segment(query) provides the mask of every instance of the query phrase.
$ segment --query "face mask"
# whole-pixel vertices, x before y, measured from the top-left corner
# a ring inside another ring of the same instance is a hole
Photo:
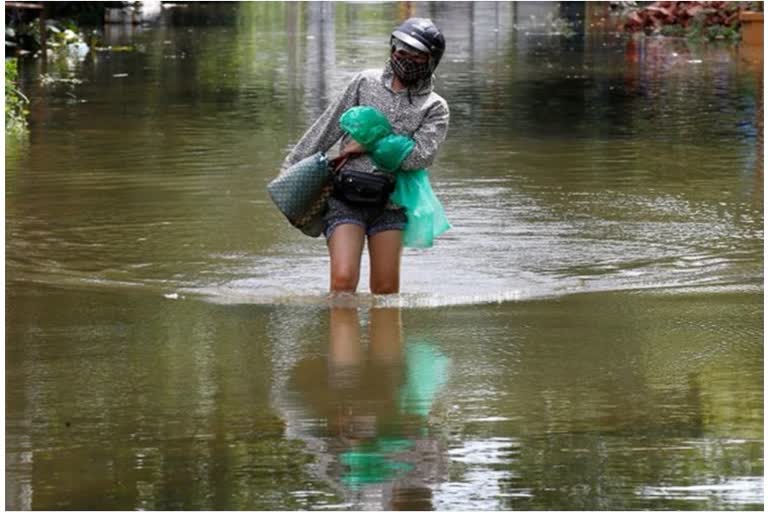
[[[406,85],[412,85],[431,76],[432,72],[429,62],[417,63],[405,58],[398,57],[394,52],[391,57],[391,62],[392,68],[396,76]]]

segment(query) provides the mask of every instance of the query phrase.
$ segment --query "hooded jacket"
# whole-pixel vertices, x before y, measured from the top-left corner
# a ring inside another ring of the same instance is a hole
[[[340,140],[342,148],[352,140],[340,127],[339,119],[347,109],[357,106],[371,106],[383,113],[389,120],[394,133],[408,136],[414,140],[416,146],[401,164],[401,170],[417,170],[431,166],[435,159],[438,148],[446,138],[449,122],[449,110],[447,102],[435,92],[432,78],[421,82],[411,88],[396,92],[392,88],[394,74],[388,62],[384,69],[365,70],[356,75],[341,94],[336,97],[323,113],[302,137],[283,162],[282,169],[286,169],[300,160],[318,152],[328,152]],[[345,168],[361,171],[374,172],[375,166],[369,155],[365,154],[357,158],[350,159]]]

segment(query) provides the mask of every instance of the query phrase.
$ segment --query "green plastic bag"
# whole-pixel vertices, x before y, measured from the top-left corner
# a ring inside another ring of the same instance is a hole
[[[392,129],[387,117],[372,106],[357,106],[347,110],[340,118],[340,127],[368,150],[373,161],[380,169],[395,173],[397,180],[391,200],[406,209],[407,224],[403,234],[403,245],[407,247],[422,248],[432,247],[435,238],[446,231],[451,227],[440,202],[434,193],[430,184],[427,170],[404,171],[398,170],[415,146],[415,142],[407,136],[392,133]]]
[[[407,379],[400,391],[400,407],[402,412],[427,417],[432,407],[436,395],[448,380],[449,360],[440,350],[431,343],[425,340],[410,342],[406,346],[406,357]]]
[[[371,157],[376,164],[378,168],[391,172],[399,169],[402,163],[413,150],[415,143],[412,139],[403,135],[390,134],[377,141],[371,152]]]
[[[399,171],[394,191],[391,196],[392,202],[406,208],[407,225],[403,233],[403,245],[407,247],[422,248],[430,248],[434,244],[434,239],[452,227],[446,216],[442,205],[432,189],[426,169],[414,171]]]
[[[375,108],[367,106],[359,106],[348,109],[340,118],[340,126],[345,131],[357,142],[364,146],[367,150],[371,150],[376,142],[392,133],[392,128],[387,118]]]
[[[413,464],[391,459],[381,450],[378,441],[353,448],[341,454],[340,461],[345,467],[341,477],[342,482],[352,488],[359,488],[366,485],[379,483],[391,480],[408,472],[414,468]]]

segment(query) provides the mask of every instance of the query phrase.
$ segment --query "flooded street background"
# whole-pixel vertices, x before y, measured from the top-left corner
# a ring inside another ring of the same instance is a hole
[[[168,9],[152,27],[106,27],[106,44],[135,51],[97,51],[70,61],[21,60],[22,90],[32,99],[28,141],[6,143],[6,506],[23,509],[763,509],[763,296],[762,51],[723,45],[691,45],[680,39],[630,40],[600,26],[600,16],[588,12],[587,33],[566,39],[548,19],[560,2],[480,4],[236,4]],[[368,295],[366,262],[357,299],[329,306],[326,244],[292,229],[270,202],[264,189],[287,152],[340,88],[360,69],[383,66],[391,28],[410,15],[431,17],[447,36],[448,49],[438,71],[437,89],[451,105],[451,132],[432,171],[432,182],[454,227],[429,251],[405,250],[402,294],[392,298]]]

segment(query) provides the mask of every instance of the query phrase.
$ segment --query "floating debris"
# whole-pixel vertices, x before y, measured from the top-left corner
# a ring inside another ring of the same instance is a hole
[[[83,80],[75,78],[68,78],[56,77],[46,74],[40,75],[40,80],[41,84],[45,86],[55,84],[61,84],[78,85],[83,83]]]
[[[127,45],[123,46],[116,46],[98,47],[94,47],[95,50],[99,52],[130,52],[137,51],[140,49],[133,45]]]

